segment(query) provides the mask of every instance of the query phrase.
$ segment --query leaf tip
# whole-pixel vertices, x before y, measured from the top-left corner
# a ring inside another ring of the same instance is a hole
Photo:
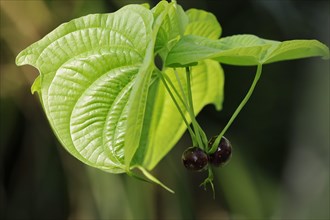
[[[31,94],[34,94],[35,92],[39,93],[41,90],[41,83],[40,74],[35,80],[31,87]]]
[[[321,58],[325,60],[330,59],[330,51],[328,46],[327,45],[316,40],[314,40],[315,44],[318,44],[322,51]]]
[[[322,59],[326,60],[330,59],[329,48],[327,48],[324,55],[323,54]]]
[[[148,171],[143,167],[141,166],[136,166],[131,168],[135,168],[139,169],[148,180],[146,180],[146,181],[154,183],[160,186],[164,189],[173,194],[175,194],[175,193],[172,189],[168,187],[155,177]]]
[[[150,9],[150,4],[148,3],[143,3],[140,5],[146,8],[146,9]]]
[[[15,62],[15,64],[18,66],[20,66],[28,64],[32,65],[34,64],[36,59],[35,60],[35,55],[26,50],[21,51],[16,57]]]
[[[16,56],[15,63],[18,67],[19,66],[24,65],[24,58],[23,51],[22,51]]]

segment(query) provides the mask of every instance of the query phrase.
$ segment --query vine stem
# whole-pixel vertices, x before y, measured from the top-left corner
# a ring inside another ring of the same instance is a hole
[[[199,130],[199,126],[195,118],[195,114],[192,105],[192,103],[190,103],[190,99],[188,96],[188,99],[186,96],[184,89],[177,71],[174,68],[174,73],[180,89],[181,89],[181,91],[183,98],[184,105],[187,106],[187,110],[191,120],[192,125],[194,129],[195,137],[197,142],[197,146],[195,142],[194,145],[195,146],[203,147],[203,142],[200,135]],[[187,81],[187,93],[189,97],[189,94],[189,92],[191,96],[191,88],[190,81],[191,80]]]
[[[191,82],[191,75],[190,68],[188,67],[185,68],[186,72],[187,87],[188,101],[190,108],[192,114],[191,115],[192,122],[194,127],[195,133],[197,140],[200,140],[199,147],[201,147],[205,150],[206,150],[207,144],[207,138],[204,131],[203,130],[198,123],[195,117],[194,110],[193,100],[191,88],[192,87]]]
[[[196,135],[191,128],[181,108],[174,96],[174,95],[171,91],[162,72],[161,71],[157,71],[157,72],[165,87],[171,98],[173,102],[177,108],[184,122],[185,123],[188,130],[192,139],[193,145],[195,145],[197,144]],[[178,96],[183,103],[185,105],[184,101],[181,98],[176,90],[175,91],[176,95]],[[171,86],[175,87],[171,81],[169,81]],[[184,107],[188,108],[187,107],[187,106]],[[170,80],[169,78],[168,80]],[[188,109],[187,110],[188,112]]]
[[[237,116],[245,105],[251,96],[260,77],[262,72],[262,64],[259,63],[257,67],[257,70],[252,84],[246,95],[237,108],[224,128],[218,136],[214,142],[211,148],[208,152],[209,153],[214,153],[216,150],[219,144],[222,137],[228,129]]]
[[[182,97],[182,101],[185,106],[186,106],[186,107],[188,111],[191,107],[189,109],[189,102],[185,93],[183,86],[181,82],[180,77],[178,74],[177,70],[174,67],[174,70],[175,76],[179,86],[179,88],[182,94],[181,93]],[[188,84],[187,87],[189,86]],[[188,90],[189,92],[189,89]]]
[[[181,102],[185,108],[186,112],[187,111],[189,110],[189,106],[187,104],[180,95],[178,91],[173,83],[169,77],[165,74],[163,76],[164,78],[167,82],[171,88],[174,92],[175,94]]]

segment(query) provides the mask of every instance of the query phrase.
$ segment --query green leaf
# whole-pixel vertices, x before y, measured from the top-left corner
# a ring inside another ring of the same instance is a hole
[[[186,127],[178,111],[165,88],[162,82],[157,82],[151,87],[146,112],[147,117],[144,122],[144,128],[149,128],[143,132],[144,137],[136,154],[134,159],[136,164],[141,164],[148,169],[153,169],[156,164],[168,153],[181,137],[186,129]],[[219,111],[222,105],[223,96],[224,76],[223,71],[218,62],[210,60],[206,60],[201,62],[198,66],[192,67],[192,91],[195,108],[195,114],[198,114],[205,105],[210,104],[214,104]],[[186,89],[186,77],[185,70],[182,68],[177,70],[181,81]],[[173,69],[166,69],[166,75],[174,82],[175,86],[178,86]],[[185,111],[186,116],[189,120],[188,113]],[[181,108],[184,109],[184,108],[181,102]]]
[[[147,47],[152,37],[153,14],[143,6],[135,5],[129,5],[111,14],[98,14],[85,16],[61,25],[45,37],[24,50],[18,56],[16,61],[18,65],[29,64],[35,66],[40,72],[40,79],[34,84],[33,89],[41,87],[40,94],[47,117],[56,135],[66,149],[77,158],[87,164],[114,173],[125,172],[124,159],[124,138],[126,130],[126,121],[130,110],[128,102],[137,75],[143,67]]]
[[[189,23],[186,28],[185,31],[184,35],[195,35],[204,37],[215,40],[219,38],[222,30],[220,25],[216,18],[212,13],[197,9],[190,9],[186,11],[186,13],[189,19]]]
[[[275,49],[264,58],[263,62],[265,63],[269,63],[286,60],[305,58],[307,57],[322,56],[324,60],[325,59],[329,59],[329,48],[325,45],[316,40],[289,40],[291,41],[286,41],[282,43]]]
[[[222,63],[234,65],[255,65],[293,59],[317,56],[321,56],[326,59],[329,58],[329,49],[323,44],[316,40],[300,40],[286,41],[282,42],[263,39],[253,35],[237,35],[219,39],[221,40],[213,40],[203,37],[190,35],[182,38],[180,40],[172,49],[167,56],[166,65],[171,67],[180,66],[188,66],[195,62],[198,62],[205,59],[212,59]]]
[[[164,20],[168,13],[170,8],[168,7],[160,13],[155,19],[153,26],[152,35],[149,41],[142,67],[140,69],[137,75],[137,78],[131,95],[129,101],[129,107],[130,111],[127,118],[127,128],[125,136],[125,143],[124,147],[125,159],[125,163],[127,171],[129,171],[132,159],[136,151],[140,146],[138,143],[140,142],[143,127],[143,123],[145,115],[145,111],[147,103],[147,99],[152,73],[154,69],[154,48],[159,30]]]
[[[165,185],[160,181],[148,172],[144,167],[140,166],[137,166],[132,168],[136,168],[140,170],[148,180],[159,185],[168,191],[172,193],[174,193],[174,191]]]
[[[35,80],[31,87],[31,93],[34,94],[36,92],[40,93],[41,89],[41,79],[39,75]]]
[[[141,6],[146,7],[144,8],[150,9],[150,7],[149,3],[142,3]]]
[[[156,20],[164,11],[167,11],[163,19],[158,31],[156,39],[155,48],[155,53],[159,53],[163,60],[165,60],[168,52],[176,43],[183,34],[186,27],[188,23],[188,17],[184,12],[181,6],[173,2],[169,3],[166,1],[162,1],[155,6],[152,11]]]
[[[127,124],[125,134],[125,143],[124,147],[125,159],[125,165],[127,169],[129,169],[131,161],[136,151],[140,145],[138,144],[141,137],[142,130],[143,126],[143,121],[145,116],[145,112],[148,93],[152,73],[154,68],[153,63],[153,57],[154,41],[151,41],[147,49],[147,55],[144,62],[137,75],[134,87],[130,96],[128,104],[130,110],[127,119]]]

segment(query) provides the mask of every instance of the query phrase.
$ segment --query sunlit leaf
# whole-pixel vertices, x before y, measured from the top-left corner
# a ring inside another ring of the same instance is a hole
[[[211,40],[207,38],[190,35],[182,38],[180,40],[172,49],[167,56],[166,65],[169,66],[185,66],[206,59],[213,59],[222,63],[234,65],[254,65],[292,59],[316,56],[321,56],[325,58],[329,58],[329,49],[323,44],[316,40],[300,40],[286,41],[282,42],[263,39],[253,35],[237,35],[216,40]]]
[[[177,42],[183,34],[186,27],[188,23],[188,18],[181,6],[174,3],[175,2],[169,3],[166,1],[162,1],[158,4],[152,9],[155,19],[159,16],[165,11],[167,12],[162,20],[159,30],[157,34],[155,46],[155,53],[158,53],[165,61],[167,54],[170,50]]]
[[[35,66],[40,72],[40,76],[36,80],[40,80],[41,90],[39,94],[43,102],[47,117],[55,133],[65,148],[76,157],[87,164],[112,172],[124,172],[124,136],[126,129],[126,121],[128,113],[128,100],[137,74],[143,63],[147,46],[150,42],[153,19],[152,13],[143,6],[135,5],[129,5],[112,14],[100,14],[90,15],[73,20],[60,26],[41,40],[32,45],[20,53],[17,58],[17,65],[29,64]]]
[[[197,9],[190,9],[186,11],[186,13],[189,19],[189,23],[186,28],[185,31],[185,35],[195,35],[210,38],[208,39],[213,39],[215,40],[219,38],[221,34],[221,27],[217,19],[212,13]]]
[[[135,157],[136,163],[141,164],[151,170],[169,151],[177,142],[183,134],[186,129],[186,127],[178,111],[161,81],[158,85],[151,89],[152,94],[149,98],[148,106],[146,111],[147,119],[144,123],[149,126],[148,132],[144,133],[145,137],[140,145],[141,146]],[[192,68],[192,89],[193,99],[195,106],[195,114],[198,114],[203,107],[208,104],[214,104],[219,111],[222,105],[223,97],[224,75],[219,63],[211,60],[205,60],[198,65]],[[186,81],[185,70],[181,68],[182,69],[177,69],[180,80],[186,90]],[[178,83],[175,77],[173,69],[167,69],[166,72],[167,76],[173,81],[175,86],[178,87]],[[191,121],[186,110],[185,112],[186,118]],[[180,107],[184,109],[182,102]]]

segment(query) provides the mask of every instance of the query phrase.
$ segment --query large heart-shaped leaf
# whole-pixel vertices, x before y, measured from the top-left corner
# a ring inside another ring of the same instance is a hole
[[[125,172],[124,161],[124,151],[123,147],[127,116],[129,111],[128,106],[128,100],[137,75],[142,66],[146,53],[146,49],[152,38],[152,32],[153,16],[150,10],[138,5],[129,5],[112,14],[100,14],[90,15],[73,20],[60,26],[41,40],[27,48],[17,56],[17,65],[29,64],[35,66],[40,71],[40,75],[33,87],[38,90],[48,119],[58,138],[66,149],[76,157],[87,164],[112,172]]]

